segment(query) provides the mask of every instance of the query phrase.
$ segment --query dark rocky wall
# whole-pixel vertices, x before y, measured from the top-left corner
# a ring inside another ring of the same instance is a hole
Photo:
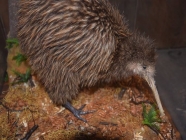
[[[160,45],[159,47],[161,48],[174,47],[186,47],[186,1],[184,0],[151,0],[148,2],[144,0],[141,0],[141,3],[139,3],[136,22],[137,28],[141,29],[140,30],[145,32],[150,36],[158,41]]]
[[[129,24],[132,29],[136,29],[143,33],[144,33],[154,39],[158,42],[158,47],[161,48],[171,48],[186,47],[186,0],[110,0],[110,2],[117,6],[120,10],[124,12],[124,14],[129,21]]]
[[[6,35],[8,34],[9,30],[9,19],[8,15],[9,17],[8,10],[8,0],[0,0],[0,16],[3,23],[4,28],[3,26],[4,29],[2,30],[4,30]]]
[[[7,54],[7,50],[5,49],[6,43],[6,37],[8,33],[9,29],[9,25],[8,10],[8,1],[6,0],[0,0],[0,92],[1,94],[2,86],[3,82],[5,73],[7,67],[6,60]]]

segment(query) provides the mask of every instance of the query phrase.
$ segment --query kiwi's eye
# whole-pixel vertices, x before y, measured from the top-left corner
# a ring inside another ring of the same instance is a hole
[[[144,65],[142,66],[144,70],[145,69],[148,67]]]

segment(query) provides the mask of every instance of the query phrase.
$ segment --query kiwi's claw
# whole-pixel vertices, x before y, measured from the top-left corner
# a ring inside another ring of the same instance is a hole
[[[79,109],[74,108],[71,104],[72,103],[66,102],[63,106],[71,112],[73,113],[75,117],[84,122],[86,122],[88,121],[80,116],[81,115],[83,115],[95,112],[96,111],[82,111],[83,109],[86,105],[87,104],[82,105]]]

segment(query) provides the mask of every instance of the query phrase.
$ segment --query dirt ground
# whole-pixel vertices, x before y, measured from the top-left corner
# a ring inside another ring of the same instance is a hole
[[[23,138],[27,133],[34,125],[38,125],[38,129],[32,134],[29,140],[44,139],[48,140],[53,139],[57,140],[64,139],[90,139],[97,140],[101,139],[146,140],[150,140],[148,139],[156,140],[160,139],[162,136],[157,134],[152,130],[148,127],[142,124],[143,119],[142,112],[142,104],[137,105],[131,102],[131,98],[130,95],[134,93],[135,90],[129,88],[125,93],[123,99],[118,99],[118,94],[121,90],[120,88],[110,87],[100,88],[96,90],[92,91],[88,90],[81,93],[79,95],[72,103],[76,108],[81,107],[81,105],[86,104],[84,110],[91,110],[95,112],[82,116],[87,120],[87,123],[82,122],[73,116],[73,114],[61,106],[59,107],[55,106],[49,98],[47,94],[42,87],[38,86],[31,88],[25,84],[21,84],[16,86],[9,88],[8,92],[1,102],[0,108],[1,116],[0,121],[1,125],[0,134],[1,137],[7,139],[14,139]],[[174,130],[169,122],[159,124],[162,135],[170,138],[171,140],[172,134],[175,139],[175,134]],[[173,131],[170,133],[169,131]]]
[[[27,83],[11,86],[10,84],[8,90],[1,96],[0,105],[0,138],[5,140],[18,139],[22,138],[32,140],[108,140],[158,140],[162,139],[173,140],[179,139],[179,134],[171,122],[170,117],[164,116],[161,123],[157,123],[160,129],[159,133],[157,133],[147,126],[143,124],[143,118],[142,114],[143,110],[142,104],[149,106],[149,103],[155,103],[153,95],[146,82],[138,77],[131,77],[125,81],[120,82],[120,85],[127,87],[124,96],[118,100],[118,95],[122,88],[115,86],[108,86],[85,90],[80,93],[77,98],[72,101],[72,105],[77,108],[81,107],[82,105],[87,104],[83,110],[88,111],[95,111],[95,112],[81,116],[87,120],[87,123],[81,121],[74,117],[73,114],[61,106],[57,106],[53,104],[48,95],[40,84],[35,76],[32,76],[35,85],[32,89]],[[9,73],[9,85],[16,76],[11,71],[16,67],[11,58],[15,53],[13,50],[9,55],[8,59],[9,67],[8,71]],[[22,72],[27,68],[25,66],[21,66],[17,69]]]

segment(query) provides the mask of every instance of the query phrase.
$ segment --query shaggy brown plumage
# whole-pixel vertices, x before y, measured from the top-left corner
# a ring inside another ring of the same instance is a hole
[[[155,49],[151,40],[142,36],[137,33],[133,33],[129,31],[126,21],[119,13],[117,9],[113,8],[107,0],[20,0],[20,9],[18,13],[18,38],[20,42],[22,52],[27,55],[29,63],[32,69],[37,75],[40,81],[44,86],[53,102],[59,105],[63,104],[72,99],[75,98],[79,91],[85,87],[90,87],[102,83],[108,83],[120,81],[131,75],[136,74],[142,76],[154,76],[155,53]]]

